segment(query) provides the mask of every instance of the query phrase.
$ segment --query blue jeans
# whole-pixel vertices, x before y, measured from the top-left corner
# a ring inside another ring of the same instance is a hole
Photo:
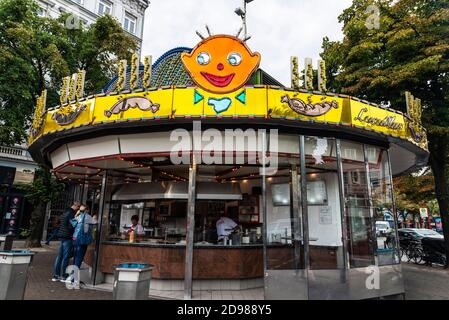
[[[74,265],[78,267],[79,268],[81,268],[82,263],[84,259],[85,255],[87,251],[88,245],[79,245],[75,246],[75,254],[74,261],[75,259]]]
[[[67,276],[65,272],[68,266],[72,251],[73,245],[73,240],[71,239],[64,239],[62,240],[61,240],[59,249],[58,254],[56,258],[55,265],[55,269],[54,276],[59,277],[63,276]]]

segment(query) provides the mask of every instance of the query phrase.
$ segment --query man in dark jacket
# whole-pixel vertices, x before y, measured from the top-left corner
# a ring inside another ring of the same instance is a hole
[[[65,272],[67,268],[69,261],[73,245],[73,238],[74,229],[71,223],[71,221],[80,207],[80,202],[76,201],[71,207],[66,209],[60,218],[60,225],[59,230],[57,235],[60,240],[60,245],[57,256],[55,262],[55,269],[52,281],[58,281],[65,280],[66,276]]]

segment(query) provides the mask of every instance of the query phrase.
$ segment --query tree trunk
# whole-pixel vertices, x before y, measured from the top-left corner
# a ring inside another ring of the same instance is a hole
[[[429,139],[430,163],[435,180],[435,191],[440,210],[441,219],[442,219],[443,232],[445,240],[446,257],[449,257],[449,188],[447,172],[448,168],[447,163],[447,157],[449,152],[448,143],[449,136],[448,131],[445,127],[444,130],[429,130]],[[446,258],[446,268],[449,268],[449,260]]]
[[[37,205],[36,205],[31,215],[30,226],[30,235],[26,242],[26,246],[30,248],[37,248],[41,247],[43,228],[45,223],[46,209],[46,203],[41,202]]]

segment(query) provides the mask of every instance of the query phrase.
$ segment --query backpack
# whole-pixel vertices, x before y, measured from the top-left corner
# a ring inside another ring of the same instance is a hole
[[[75,245],[87,245],[91,244],[94,240],[93,239],[93,230],[92,225],[89,225],[88,231],[84,233],[85,229],[84,227],[85,219],[85,215],[86,217],[85,213],[81,222],[77,224],[76,228],[79,229],[78,234],[77,232],[77,237],[74,239]]]

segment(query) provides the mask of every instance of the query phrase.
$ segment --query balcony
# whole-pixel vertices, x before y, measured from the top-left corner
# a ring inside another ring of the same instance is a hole
[[[9,160],[19,160],[34,163],[34,162],[30,155],[25,147],[19,146],[9,147],[11,146],[1,146],[0,144],[0,158],[3,158]]]

